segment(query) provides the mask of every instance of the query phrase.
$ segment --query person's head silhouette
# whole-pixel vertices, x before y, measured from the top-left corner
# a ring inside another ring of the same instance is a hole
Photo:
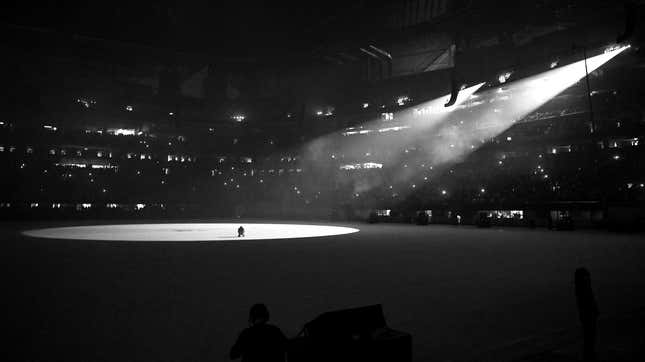
[[[260,324],[264,324],[268,322],[269,318],[269,312],[267,308],[264,304],[259,303],[252,306],[249,313],[249,323],[252,325]]]

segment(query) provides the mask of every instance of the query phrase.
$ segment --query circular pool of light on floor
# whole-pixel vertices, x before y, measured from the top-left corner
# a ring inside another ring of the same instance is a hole
[[[354,228],[322,225],[288,224],[238,223],[176,223],[174,224],[139,224],[103,225],[62,227],[38,229],[24,231],[23,234],[31,237],[61,239],[88,240],[117,241],[218,241],[273,239],[304,238],[348,234],[360,231]],[[238,237],[237,230],[241,224],[245,230],[245,237]]]

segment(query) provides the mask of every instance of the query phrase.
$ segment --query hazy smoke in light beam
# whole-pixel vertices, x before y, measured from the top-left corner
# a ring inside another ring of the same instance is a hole
[[[426,144],[425,148],[427,152],[426,157],[431,157],[432,162],[438,164],[459,160],[479,147],[482,142],[500,134],[553,98],[585,77],[585,60],[577,62],[533,76],[496,88],[487,90],[477,95],[477,98],[465,103],[462,109],[453,113],[449,121],[436,129],[441,141]],[[624,46],[587,59],[588,72],[591,73],[629,47]]]
[[[385,122],[381,119],[376,119],[354,126],[354,132],[367,132],[372,134],[366,135],[355,135],[347,137],[339,137],[338,133],[330,134],[311,141],[304,146],[303,153],[303,158],[308,166],[312,168],[321,166],[332,157],[341,162],[346,155],[347,162],[364,158],[366,153],[374,156],[376,161],[388,166],[398,162],[405,147],[415,142],[444,121],[460,104],[469,99],[471,95],[482,87],[485,83],[480,83],[461,90],[454,105],[450,107],[444,106],[450,98],[450,94],[395,112],[392,122]],[[362,193],[374,187],[380,186],[380,180],[372,178],[360,178],[355,180],[354,193]],[[393,128],[399,128],[413,132],[394,132]],[[407,178],[412,176],[402,172],[397,177]],[[392,132],[386,136],[375,135],[388,131]]]
[[[303,148],[303,155],[305,160],[316,162],[330,158],[329,149],[337,145],[333,153],[340,158],[343,155],[366,150],[381,150],[393,147],[403,147],[416,139],[407,135],[404,140],[400,140],[394,134],[387,137],[350,137],[352,140],[337,140],[338,134],[334,133],[310,141]],[[461,103],[465,101],[485,83],[478,84],[461,90],[455,104],[450,107],[443,107],[450,98],[449,94],[394,113],[395,124],[405,124],[405,128],[412,128],[418,131],[427,131],[438,125]],[[379,133],[383,130],[388,128],[388,124],[379,119],[374,119],[355,126],[354,129],[374,133]],[[387,159],[379,151],[380,161],[387,163]],[[416,136],[423,136],[417,132]],[[345,144],[350,141],[349,145]]]
[[[444,96],[394,113],[394,122],[390,123],[376,120],[357,125],[354,131],[372,133],[372,135],[357,135],[337,138],[337,133],[321,137],[305,145],[304,158],[310,167],[316,167],[318,162],[329,160],[329,149],[338,161],[346,154],[348,162],[364,157],[364,153],[370,154],[373,161],[382,163],[386,168],[397,168],[390,183],[413,181],[422,172],[416,164],[432,165],[436,167],[456,162],[477,149],[482,142],[498,135],[557,95],[585,77],[585,62],[583,60],[565,66],[481,92],[475,95],[484,83],[461,90],[456,103],[450,107],[443,107],[451,95]],[[587,59],[588,72],[592,72],[627,48],[621,47]],[[361,193],[383,185],[374,180],[356,180],[354,192]],[[392,133],[383,137],[373,137],[374,134],[393,124],[407,126],[405,131]],[[406,147],[421,146],[421,152],[407,154],[403,153]],[[410,164],[408,168],[402,168],[404,162]]]

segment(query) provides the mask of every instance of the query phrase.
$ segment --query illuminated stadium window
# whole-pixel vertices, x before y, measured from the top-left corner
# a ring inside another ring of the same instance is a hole
[[[115,169],[119,167],[115,165],[105,164],[93,164],[92,163],[91,168],[96,169]]]
[[[390,127],[378,129],[378,132],[381,133],[395,131],[399,131],[401,130],[410,128],[410,126],[398,126],[394,127]]]
[[[68,162],[64,162],[62,163],[57,163],[56,166],[70,167],[73,168],[86,168],[87,165],[83,163]]]
[[[377,216],[388,217],[391,215],[391,209],[377,209],[376,212]]]
[[[367,163],[363,163],[351,164],[341,165],[339,168],[342,170],[346,170],[365,169],[379,169],[383,167],[383,164],[379,163],[369,162],[365,162]]]
[[[384,121],[390,121],[394,120],[394,113],[390,112],[383,112],[385,113],[381,113],[381,119]]]
[[[618,139],[610,140],[608,143],[608,148],[612,148],[634,147],[639,146],[639,138],[627,138],[625,139]]]
[[[518,219],[520,220],[524,218],[524,211],[522,210],[489,210],[485,211],[481,211],[488,215],[488,217],[500,219]]]
[[[108,134],[117,135],[129,136],[133,136],[137,134],[137,133],[135,129],[125,129],[119,128],[117,129],[109,129],[107,130]]]
[[[564,153],[568,153],[572,151],[572,149],[571,145],[567,145],[563,146],[556,146],[551,149],[551,153],[554,154]]]
[[[397,98],[396,102],[399,106],[403,106],[409,102],[410,102],[410,98],[407,96],[401,96]]]

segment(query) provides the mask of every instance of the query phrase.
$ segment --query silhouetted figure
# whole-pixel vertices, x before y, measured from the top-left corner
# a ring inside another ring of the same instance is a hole
[[[242,331],[230,352],[230,359],[236,359],[242,356],[242,362],[253,362],[257,361],[266,362],[284,362],[286,353],[287,339],[279,328],[273,325],[267,323],[269,319],[269,313],[267,307],[263,304],[256,304],[251,307],[249,315],[249,322],[250,326]]]
[[[575,290],[579,315],[583,330],[583,339],[584,343],[583,350],[583,362],[595,361],[596,322],[598,315],[598,309],[591,286],[590,275],[589,271],[585,268],[578,268],[575,272]]]
[[[238,229],[238,237],[243,237],[245,236],[244,234],[245,230],[242,225]]]

